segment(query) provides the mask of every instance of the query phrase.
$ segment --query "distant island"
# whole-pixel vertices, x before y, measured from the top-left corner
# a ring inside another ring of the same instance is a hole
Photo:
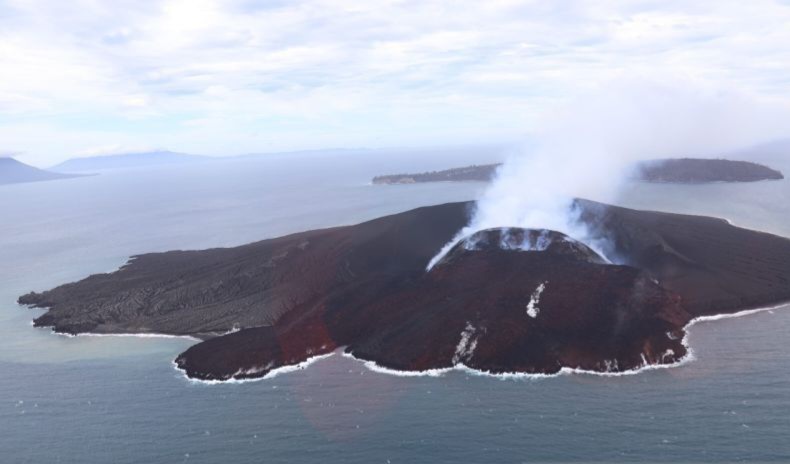
[[[60,172],[92,172],[106,170],[124,169],[140,167],[180,164],[185,164],[210,160],[211,157],[164,151],[128,153],[77,158],[69,159],[49,169]]]
[[[374,177],[372,181],[375,184],[407,184],[431,182],[450,182],[473,181],[490,181],[494,176],[501,163],[496,164],[474,165],[438,171],[433,171],[414,174],[406,174],[384,175]]]
[[[635,179],[647,182],[668,183],[684,183],[688,184],[718,182],[751,182],[763,180],[776,180],[784,178],[781,172],[756,163],[721,159],[707,159],[682,158],[678,159],[661,159],[639,162],[635,170]],[[489,181],[493,179],[501,163],[493,164],[475,165],[438,171],[410,174],[380,175],[373,178],[373,184],[406,184],[434,182]]]
[[[204,339],[178,356],[175,364],[191,378],[220,381],[262,377],[279,368],[296,365],[338,351],[395,371],[421,372],[462,368],[489,373],[554,374],[570,368],[609,374],[674,364],[687,358],[686,327],[698,317],[728,314],[790,301],[790,239],[736,227],[721,219],[627,209],[579,199],[574,204],[581,220],[609,245],[605,255],[622,257],[619,265],[610,264],[584,244],[555,231],[511,228],[482,230],[462,240],[428,272],[426,263],[468,223],[471,202],[424,207],[351,226],[303,232],[232,248],[156,253],[134,256],[120,270],[19,297],[19,303],[48,310],[33,323],[63,333],[158,333],[195,336]]]
[[[648,182],[671,183],[683,183],[687,184],[721,182],[752,182],[764,180],[780,180],[784,178],[781,172],[760,164],[751,162],[721,159],[705,159],[683,158],[681,159],[661,159],[641,162],[638,171],[638,179]]]
[[[58,180],[80,177],[80,175],[57,173],[41,169],[28,165],[10,157],[0,157],[0,185],[22,183]]]

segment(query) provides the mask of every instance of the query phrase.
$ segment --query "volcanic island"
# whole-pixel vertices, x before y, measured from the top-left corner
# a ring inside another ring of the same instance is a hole
[[[735,313],[790,301],[790,239],[733,226],[723,219],[630,209],[577,199],[571,205],[579,220],[608,246],[601,254],[560,232],[538,229],[499,228],[479,231],[462,239],[428,271],[428,262],[468,224],[474,202],[460,202],[420,208],[353,225],[304,232],[230,248],[153,253],[134,256],[118,270],[20,297],[18,303],[48,310],[33,323],[60,333],[187,335],[202,339],[175,358],[175,365],[193,380],[218,381],[252,379],[338,351],[389,370],[410,372],[460,368],[493,374],[555,374],[568,369],[607,373],[631,372],[645,367],[670,366],[688,358],[685,329],[695,318]]]

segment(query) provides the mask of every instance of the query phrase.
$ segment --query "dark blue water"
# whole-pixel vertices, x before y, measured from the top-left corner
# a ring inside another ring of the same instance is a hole
[[[336,356],[315,363],[307,369],[254,383],[217,385],[191,384],[173,369],[169,362],[192,342],[179,339],[63,337],[30,327],[30,319],[40,312],[17,307],[16,296],[116,268],[131,254],[167,249],[227,246],[304,229],[354,222],[418,206],[473,198],[483,186],[476,184],[442,184],[386,187],[366,185],[372,175],[384,172],[449,166],[488,159],[449,159],[417,157],[392,161],[349,154],[329,160],[313,157],[230,162],[217,165],[117,173],[65,181],[0,187],[0,462],[18,463],[249,462],[424,462],[707,461],[790,461],[790,311],[776,310],[740,318],[698,324],[692,328],[690,340],[698,359],[683,367],[615,378],[575,375],[536,380],[498,380],[454,372],[438,378],[402,378],[373,373],[354,360]],[[671,186],[631,185],[624,190],[622,202],[631,206],[718,215],[741,225],[790,236],[790,183],[786,181],[743,185]]]

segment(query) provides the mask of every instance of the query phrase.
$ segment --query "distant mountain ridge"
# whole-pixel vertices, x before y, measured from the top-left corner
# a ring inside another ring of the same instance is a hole
[[[62,172],[87,172],[103,170],[123,169],[139,167],[178,164],[186,164],[210,160],[211,157],[173,152],[164,151],[139,152],[76,158],[72,158],[50,168],[55,171]]]
[[[240,161],[265,157],[270,159],[278,157],[313,156],[325,156],[345,154],[368,154],[372,156],[385,155],[389,156],[402,153],[413,154],[419,151],[429,155],[435,152],[442,153],[447,153],[451,150],[464,154],[485,148],[490,151],[491,147],[448,148],[337,148],[263,152],[255,152],[232,155],[218,156],[208,156],[161,150],[138,152],[132,152],[72,158],[48,168],[57,172],[94,173],[98,171],[165,165],[185,165],[199,162]]]
[[[10,157],[0,157],[0,185],[9,184],[35,182],[65,179],[76,177],[80,177],[80,175],[57,173],[41,169],[28,165]]]

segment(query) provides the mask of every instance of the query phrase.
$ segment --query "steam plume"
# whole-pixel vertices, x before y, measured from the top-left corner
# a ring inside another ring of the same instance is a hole
[[[518,150],[507,159],[494,181],[478,201],[476,210],[469,224],[430,261],[429,270],[461,239],[479,230],[497,227],[544,228],[559,231],[585,243],[603,256],[603,244],[594,241],[585,225],[579,222],[572,208],[573,198],[585,198],[608,203],[616,203],[618,191],[630,176],[637,160],[661,157],[716,156],[742,147],[786,134],[780,122],[787,119],[787,107],[763,105],[740,94],[696,89],[686,83],[672,86],[620,81],[594,96],[577,100],[549,122],[541,133],[535,148]]]

